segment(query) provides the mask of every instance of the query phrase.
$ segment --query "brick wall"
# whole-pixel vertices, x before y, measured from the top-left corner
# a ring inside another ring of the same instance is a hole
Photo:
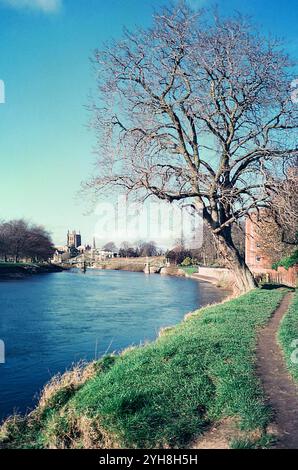
[[[278,270],[268,269],[262,272],[254,273],[257,277],[264,278],[267,282],[272,282],[292,287],[298,287],[298,265],[295,265],[287,270],[283,267],[278,267]]]

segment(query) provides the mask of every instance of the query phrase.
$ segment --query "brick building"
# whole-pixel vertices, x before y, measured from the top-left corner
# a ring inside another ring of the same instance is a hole
[[[262,252],[259,241],[261,240],[262,234],[257,229],[257,214],[251,214],[249,218],[246,219],[245,236],[245,261],[257,279],[266,281],[267,282],[275,283],[294,287],[298,287],[298,265],[296,265],[288,269],[288,270],[279,266],[277,270],[272,269],[272,260]]]
[[[261,239],[262,234],[258,233],[257,228],[257,220],[258,214],[252,214],[246,219],[245,232],[245,260],[251,271],[256,273],[265,271],[272,268],[272,260],[267,256],[263,253],[259,243]]]

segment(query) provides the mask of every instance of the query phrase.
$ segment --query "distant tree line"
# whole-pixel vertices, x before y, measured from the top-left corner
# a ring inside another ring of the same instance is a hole
[[[46,231],[44,227],[30,223],[22,218],[17,220],[13,220],[0,222],[0,258],[5,261],[11,261],[18,262],[24,259],[29,259],[34,262],[42,261],[46,260],[52,256],[54,252],[54,248],[50,234]]]
[[[221,257],[215,240],[207,223],[204,222],[202,246],[196,249],[189,247],[185,247],[183,240],[177,240],[174,247],[166,251],[158,247],[154,241],[139,241],[135,243],[125,241],[121,243],[120,248],[112,241],[105,244],[101,249],[119,254],[120,257],[131,258],[153,256],[160,256],[164,255],[167,260],[172,264],[180,265],[186,258],[190,258],[194,264],[198,264],[212,266],[225,266],[225,260]],[[235,245],[244,258],[245,246],[245,235],[244,222],[241,222],[232,228]]]
[[[138,241],[137,243],[133,244],[129,242],[125,241],[121,243],[119,250],[114,242],[109,242],[104,245],[103,250],[114,252],[118,252],[120,257],[132,258],[133,257],[157,256],[163,254],[163,251],[157,247],[154,241],[145,242],[147,241]]]

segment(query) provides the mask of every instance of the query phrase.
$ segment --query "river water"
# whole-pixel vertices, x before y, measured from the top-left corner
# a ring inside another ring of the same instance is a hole
[[[136,345],[155,338],[161,327],[177,324],[186,313],[208,303],[219,301],[225,296],[222,291],[207,283],[182,278],[121,271],[87,270],[86,275],[79,271],[37,275],[21,280],[0,281],[0,339],[4,341],[6,352],[5,363],[0,365],[0,420],[15,411],[24,412],[32,408],[43,385],[56,373],[64,371],[80,360],[92,360],[106,353],[117,352],[130,345]]]

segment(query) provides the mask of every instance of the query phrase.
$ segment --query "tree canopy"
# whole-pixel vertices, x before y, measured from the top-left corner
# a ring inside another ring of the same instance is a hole
[[[264,37],[244,18],[238,15],[231,18],[221,18],[217,15],[194,13],[183,1],[178,6],[167,8],[156,14],[151,28],[125,32],[122,39],[96,51],[93,61],[97,76],[98,96],[92,106],[93,115],[92,124],[96,131],[98,140],[97,148],[99,173],[88,184],[99,192],[117,188],[131,194],[136,193],[142,198],[153,196],[171,202],[186,202],[202,212],[217,242],[218,250],[237,274],[239,289],[245,290],[254,285],[248,269],[233,242],[231,227],[251,211],[267,204],[270,198],[267,189],[270,182],[268,176],[272,169],[280,166],[283,159],[298,156],[298,149],[295,137],[298,125],[297,107],[291,102],[291,61],[278,42]]]
[[[29,258],[35,261],[40,261],[47,260],[54,252],[54,247],[49,233],[44,228],[44,227],[32,224],[22,219],[18,220],[13,220],[0,223],[0,256],[5,259],[13,258],[16,262],[23,258]]]

